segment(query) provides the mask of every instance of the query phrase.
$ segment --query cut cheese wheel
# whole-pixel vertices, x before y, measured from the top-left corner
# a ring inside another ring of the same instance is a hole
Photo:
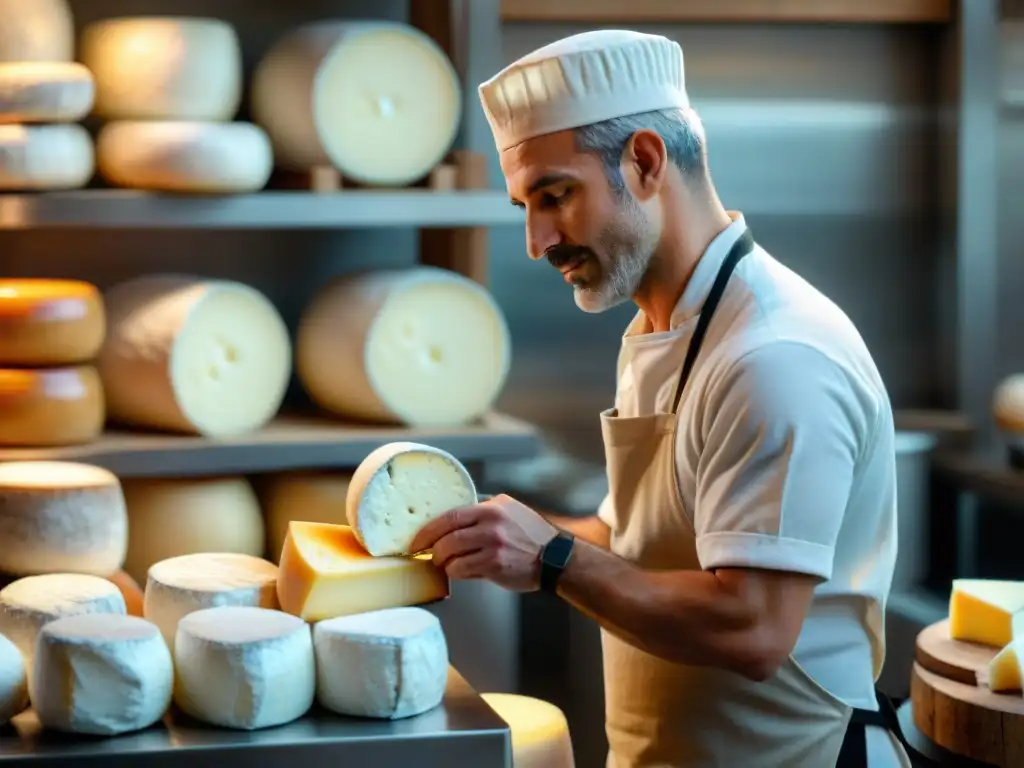
[[[0,278],[0,366],[57,366],[88,362],[99,352],[105,336],[105,313],[102,298],[97,288],[89,283],[70,280],[27,279]]]
[[[17,646],[3,635],[0,635],[0,726],[4,725],[27,708],[29,702],[27,684],[27,677],[24,659]]]
[[[455,508],[477,504],[477,494],[472,478],[464,466],[451,454],[429,446],[408,442],[396,442],[380,447],[369,454],[355,471],[347,500],[347,519],[359,541],[370,554],[376,556],[410,554],[412,541],[424,525]]]
[[[81,36],[81,60],[94,74],[97,88],[95,114],[105,120],[169,120],[228,121],[237,113],[242,98],[243,84],[241,47],[235,28],[225,22],[211,18],[136,17],[103,20],[86,26]]]
[[[71,62],[74,58],[74,26],[72,14],[67,0],[0,0],[0,62]]]
[[[264,523],[258,500],[249,482],[241,477],[221,478],[151,479],[130,479],[123,483],[128,510],[129,540],[125,570],[141,583],[145,583],[149,569],[153,564],[177,556],[206,552],[233,553],[261,556],[264,550]]]
[[[449,583],[444,571],[434,566],[429,555],[413,557],[373,557],[362,548],[349,526],[292,521],[282,552],[277,583],[277,593],[282,609],[308,621],[316,621],[381,609],[424,604],[449,597]]]
[[[88,69],[79,64],[71,62],[19,62],[15,63],[0,63],[0,123],[73,122],[84,118],[92,109],[95,93],[94,81]]]
[[[195,611],[220,606],[244,606],[270,608],[278,608],[275,583],[279,571],[274,564],[256,557],[234,553],[201,553],[171,558],[157,563],[149,569],[144,598],[144,616],[159,627],[169,647],[173,647],[178,624],[183,617]]]
[[[510,367],[510,332],[500,308],[485,288],[461,275],[437,268],[421,267],[404,270],[387,270],[344,276],[321,290],[304,313],[297,334],[296,368],[300,379],[313,400],[326,410],[345,417],[426,427],[460,426],[485,414],[501,393]]]
[[[986,683],[989,689],[995,692],[1019,691],[1022,687],[1022,661],[1024,661],[1024,637],[1018,636],[1015,640],[1003,648],[993,659],[987,668]]]
[[[428,36],[406,24],[370,22],[319,22],[297,28],[277,42],[259,64],[254,74],[252,100],[253,117],[270,133],[279,165],[296,170],[333,165],[349,178],[365,184],[404,185],[426,176],[443,158],[453,143],[461,118],[461,90],[456,71],[442,50]]]
[[[108,614],[92,614],[65,617],[47,624],[39,634],[30,687],[32,704],[41,724],[50,729],[72,733],[112,736],[148,728],[162,718],[171,703],[174,675],[170,653],[157,628],[143,619],[132,616]]]
[[[1003,380],[996,389],[993,399],[993,411],[994,419],[998,427],[1008,432],[1019,433],[1024,432],[1024,374],[1016,374]]]
[[[136,580],[123,571],[119,571],[107,577],[120,591],[125,602],[127,614],[140,617],[144,616],[144,593]]]
[[[398,719],[417,715],[439,706],[445,694],[449,661],[446,641],[440,622],[434,615],[420,608],[395,608],[326,620],[315,625],[314,636],[318,675],[317,700],[326,709],[342,715],[385,719]]]
[[[273,169],[273,156],[269,139],[260,127],[246,122],[223,123],[123,121],[109,123],[100,130],[96,145],[97,164],[101,174],[113,185],[128,188],[185,193],[227,194],[259,191],[266,185]]]
[[[224,727],[251,730],[285,724],[303,716],[312,705],[315,693],[316,671],[310,627],[298,618],[278,611],[249,607],[219,607],[192,613],[179,623],[175,648],[177,679],[174,701],[183,711],[199,720]]]
[[[345,509],[351,475],[347,473],[331,472],[294,472],[268,476],[260,486],[259,493],[266,526],[267,552],[268,559],[278,563],[290,522],[297,521],[343,524],[347,523]]]
[[[480,696],[510,727],[512,746],[512,764],[517,768],[574,768],[574,755],[566,718],[559,708],[547,702],[535,698],[503,693],[484,693]]]
[[[94,172],[94,150],[92,138],[84,128],[77,124],[49,125],[0,125],[0,190],[10,191],[61,190],[81,188],[89,182]]]
[[[1013,638],[1013,628],[1016,615],[1024,612],[1024,582],[974,579],[958,579],[953,581],[953,586],[950,603],[950,634],[952,639],[979,643],[985,645],[1001,648],[1009,644]]]
[[[108,315],[107,341],[97,361],[105,389],[109,417],[134,425],[213,437],[240,435],[260,428],[276,415],[285,395],[291,372],[291,347],[287,329],[277,310],[261,292],[241,283],[171,275],[149,275],[117,284],[105,296]]]
[[[0,446],[38,447],[82,444],[96,439],[102,431],[105,419],[104,397],[99,374],[92,365],[66,368],[38,369],[0,369]]]
[[[86,464],[41,461],[0,463],[0,572],[18,575],[46,574],[59,571],[101,575],[108,575],[120,569],[124,560],[127,543],[127,515],[119,479],[107,470]]]

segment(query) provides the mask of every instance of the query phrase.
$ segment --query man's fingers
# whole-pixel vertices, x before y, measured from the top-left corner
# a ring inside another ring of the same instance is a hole
[[[410,551],[414,553],[432,549],[439,540],[457,530],[473,526],[480,519],[481,511],[484,507],[479,505],[452,509],[423,526],[414,538],[411,544]]]
[[[479,551],[450,560],[444,568],[449,578],[457,580],[464,580],[490,578],[493,574],[493,558],[487,553]]]
[[[435,542],[432,548],[432,557],[434,564],[444,569],[449,561],[489,547],[493,541],[495,535],[484,526],[478,524],[470,527],[457,529],[447,534]]]

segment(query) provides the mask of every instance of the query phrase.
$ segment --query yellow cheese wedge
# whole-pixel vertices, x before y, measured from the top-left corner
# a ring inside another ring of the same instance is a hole
[[[987,672],[987,684],[990,690],[997,692],[1017,691],[1022,689],[1022,671],[1021,662],[1024,657],[1024,639],[1019,638],[1003,648],[989,664]]]
[[[950,604],[950,634],[952,639],[978,643],[999,648],[1007,646],[1013,638],[1013,625],[1014,615],[1024,610],[1024,582],[974,579],[954,580]]]
[[[417,605],[449,597],[449,583],[445,573],[433,565],[429,554],[412,557],[373,557],[362,548],[349,526],[293,521],[289,525],[280,559],[277,586],[278,599],[282,610],[310,621],[315,621],[388,608]]]

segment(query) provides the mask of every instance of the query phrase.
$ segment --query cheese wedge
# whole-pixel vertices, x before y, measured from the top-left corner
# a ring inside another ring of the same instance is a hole
[[[1014,616],[1024,610],[1024,582],[974,579],[954,579],[950,605],[950,634],[952,639],[973,642],[999,648],[1007,646],[1013,638],[1013,628]]]
[[[1024,658],[1024,638],[1018,638],[1003,648],[988,665],[987,672],[987,687],[994,692],[1018,691],[1022,689],[1022,670],[1021,663]]]

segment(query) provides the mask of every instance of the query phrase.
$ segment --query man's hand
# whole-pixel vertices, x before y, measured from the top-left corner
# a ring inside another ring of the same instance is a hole
[[[557,529],[532,509],[505,495],[499,495],[486,502],[473,506],[454,509],[423,527],[412,543],[411,552],[431,550],[434,563],[445,570],[451,579],[487,579],[509,590],[523,592],[538,590],[540,581],[540,555],[543,548],[557,533]]]

